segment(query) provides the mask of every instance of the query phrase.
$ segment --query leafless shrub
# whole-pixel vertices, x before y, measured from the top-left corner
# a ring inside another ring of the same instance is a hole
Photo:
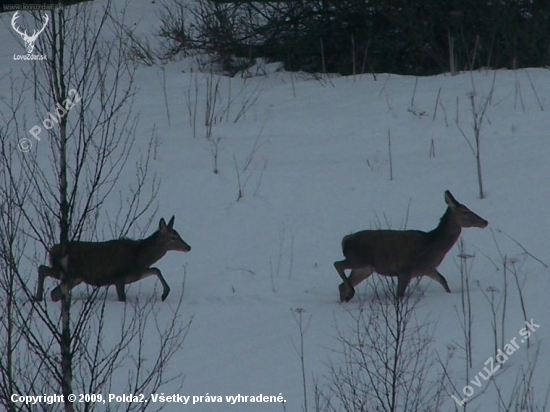
[[[433,325],[428,321],[420,322],[414,313],[421,297],[417,282],[410,285],[405,297],[400,299],[395,295],[396,288],[391,278],[380,277],[372,282],[374,295],[357,310],[349,310],[352,326],[338,332],[338,339],[341,348],[337,353],[337,360],[332,360],[330,365],[328,390],[323,391],[324,404],[328,411],[360,412],[365,411],[425,411],[440,410],[445,392],[442,371],[437,368],[430,349],[433,338]]]
[[[458,98],[457,101],[457,114],[455,122],[462,136],[466,141],[476,160],[476,170],[477,174],[479,198],[483,199],[485,196],[483,185],[483,180],[481,156],[481,134],[484,121],[486,117],[486,111],[491,101],[495,85],[497,71],[495,69],[491,88],[488,94],[480,103],[476,102],[476,91],[474,86],[472,91],[468,96],[470,103],[472,117],[473,139],[469,138],[460,125],[458,117]]]
[[[237,195],[236,202],[240,201],[245,196],[245,190],[251,182],[255,180],[256,184],[254,189],[252,192],[253,196],[256,196],[261,185],[264,173],[267,167],[267,160],[264,156],[260,156],[259,150],[261,146],[261,138],[264,125],[258,134],[247,156],[240,163],[234,154],[233,157],[237,182]]]

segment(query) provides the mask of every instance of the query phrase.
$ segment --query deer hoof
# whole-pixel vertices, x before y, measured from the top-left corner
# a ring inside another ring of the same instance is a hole
[[[348,302],[354,297],[355,291],[352,287],[351,291],[343,282],[339,286],[340,302]]]
[[[57,286],[54,290],[53,289],[50,295],[52,300],[52,301],[57,302],[61,299],[61,292]]]

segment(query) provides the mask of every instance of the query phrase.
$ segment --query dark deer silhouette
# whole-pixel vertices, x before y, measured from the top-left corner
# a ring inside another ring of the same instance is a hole
[[[342,248],[345,259],[334,263],[336,269],[343,282],[339,285],[340,301],[350,301],[355,293],[354,287],[366,279],[374,272],[386,276],[398,276],[397,296],[402,297],[412,277],[428,276],[442,285],[446,292],[450,293],[447,281],[437,270],[445,256],[456,242],[461,233],[461,229],[470,227],[485,228],[489,223],[456,200],[448,190],[445,193],[445,201],[448,206],[437,227],[429,232],[414,230],[399,231],[395,230],[365,230],[344,237],[342,241]],[[344,271],[351,268],[351,274],[347,278]]]
[[[83,282],[96,287],[115,285],[119,301],[126,301],[125,286],[153,275],[157,276],[162,284],[163,288],[162,301],[168,296],[170,289],[159,269],[151,266],[165,255],[169,251],[177,251],[188,252],[192,249],[173,228],[174,215],[166,225],[164,218],[160,220],[158,230],[147,238],[139,240],[123,239],[112,240],[104,242],[83,242],[77,241],[69,242],[66,260],[60,255],[61,249],[59,244],[53,246],[49,251],[51,267],[42,265],[38,270],[38,285],[35,300],[40,302],[43,297],[43,285],[46,277],[50,277],[60,280],[63,270],[66,274],[66,281],[71,289]],[[51,293],[52,300],[57,301],[62,298],[61,285],[58,285]]]

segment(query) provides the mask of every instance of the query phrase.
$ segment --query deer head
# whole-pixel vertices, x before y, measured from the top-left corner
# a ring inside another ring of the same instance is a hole
[[[45,21],[42,27],[37,33],[35,30],[31,36],[27,35],[26,29],[23,33],[21,30],[16,24],[16,20],[19,16],[18,15],[18,10],[13,16],[11,21],[13,29],[19,34],[21,35],[26,44],[26,50],[29,55],[33,52],[36,40],[39,34],[43,32],[45,28],[49,21],[49,18],[47,14],[44,15]]]

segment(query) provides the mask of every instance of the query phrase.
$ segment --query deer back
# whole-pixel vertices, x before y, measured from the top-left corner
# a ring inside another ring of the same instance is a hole
[[[96,286],[104,286],[112,284],[119,280],[124,280],[126,284],[129,279],[139,279],[140,275],[161,258],[170,250],[188,252],[191,248],[173,227],[174,221],[173,215],[168,224],[161,218],[158,230],[148,237],[140,240],[119,239],[102,242],[89,242],[73,241],[68,243],[68,276],[72,279],[80,279],[86,283]],[[61,245],[55,245],[50,251],[50,262],[56,273],[61,271]]]
[[[104,242],[80,242],[78,241],[70,242],[68,246],[68,276],[72,279],[82,279],[87,283],[96,286],[103,286],[111,284],[114,279],[134,270],[139,270],[137,254],[139,247],[139,241],[124,239],[118,239]],[[60,255],[61,249],[60,245],[56,245],[51,249],[50,256],[50,261],[52,265],[56,270],[60,270]]]
[[[373,267],[376,272],[383,275],[394,275],[402,269],[411,265],[419,255],[429,248],[430,244],[430,238],[426,232],[415,230],[400,231],[388,230],[365,230],[344,237],[342,244],[344,255],[348,260],[356,262],[362,265]]]

